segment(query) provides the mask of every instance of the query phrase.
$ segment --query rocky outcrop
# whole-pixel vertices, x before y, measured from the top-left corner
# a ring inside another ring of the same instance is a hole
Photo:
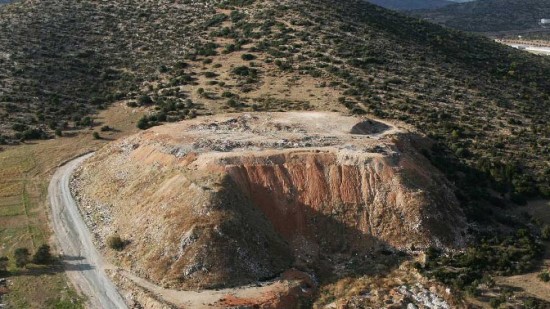
[[[183,288],[198,287],[234,286],[275,276],[291,266],[315,263],[322,256],[351,253],[433,246],[445,248],[462,246],[465,222],[450,184],[412,145],[419,136],[388,123],[329,113],[266,113],[209,117],[155,128],[111,144],[100,151],[78,171],[74,180],[74,191],[80,201],[82,210],[100,243],[115,232],[130,241],[127,247],[115,257],[123,267],[129,268],[139,275],[164,284]]]

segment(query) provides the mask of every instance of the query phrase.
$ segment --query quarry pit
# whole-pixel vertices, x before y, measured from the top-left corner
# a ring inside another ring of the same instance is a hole
[[[72,189],[87,223],[107,258],[124,269],[162,286],[177,289],[206,289],[235,287],[274,278],[290,269],[297,269],[316,276],[320,272],[337,272],[336,261],[383,252],[409,251],[432,246],[447,249],[463,247],[466,224],[450,183],[418,150],[427,139],[405,127],[384,121],[329,112],[287,112],[232,114],[210,116],[153,128],[107,145],[78,169],[72,180]],[[106,239],[115,233],[126,240],[126,247],[119,253],[106,248]]]

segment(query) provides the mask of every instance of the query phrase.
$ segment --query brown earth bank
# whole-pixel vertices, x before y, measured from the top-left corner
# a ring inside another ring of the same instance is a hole
[[[76,172],[72,185],[81,210],[99,245],[112,262],[144,278],[167,287],[186,289],[233,287],[276,277],[292,267],[317,275],[337,272],[346,267],[347,256],[366,257],[376,252],[407,250],[431,246],[447,249],[463,247],[466,223],[450,184],[420,153],[416,145],[429,144],[427,140],[401,125],[325,112],[231,114],[212,116],[154,128],[112,143],[100,150]],[[106,239],[117,233],[126,243],[125,248],[118,252],[106,249]],[[226,302],[250,301],[227,298]]]

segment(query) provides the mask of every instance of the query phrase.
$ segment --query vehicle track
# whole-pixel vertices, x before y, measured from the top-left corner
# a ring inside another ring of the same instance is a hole
[[[72,173],[79,165],[94,154],[87,154],[66,163],[55,172],[49,185],[48,193],[51,210],[51,220],[58,244],[62,254],[62,259],[69,279],[78,290],[88,298],[88,307],[93,308],[115,309],[122,308],[128,308],[122,296],[106,274],[105,270],[113,267],[103,261],[101,256],[93,244],[91,235],[81,215],[69,189],[69,184]]]

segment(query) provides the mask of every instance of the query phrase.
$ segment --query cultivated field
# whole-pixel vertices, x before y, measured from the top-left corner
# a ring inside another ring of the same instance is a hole
[[[54,245],[48,219],[47,186],[52,173],[59,164],[82,153],[96,149],[108,141],[130,133],[136,130],[135,123],[144,112],[140,110],[130,109],[121,104],[114,106],[100,115],[96,120],[97,126],[108,125],[115,129],[106,133],[100,132],[104,139],[97,140],[92,137],[92,130],[71,132],[74,136],[6,148],[0,154],[0,256],[6,255],[12,260],[13,252],[16,248],[25,247],[34,252],[40,244],[48,243]],[[10,261],[9,293],[6,299],[14,308],[44,308],[44,304],[51,307],[62,306],[80,307],[76,293],[68,286],[60,263],[47,267],[30,266],[26,269],[19,269]]]

